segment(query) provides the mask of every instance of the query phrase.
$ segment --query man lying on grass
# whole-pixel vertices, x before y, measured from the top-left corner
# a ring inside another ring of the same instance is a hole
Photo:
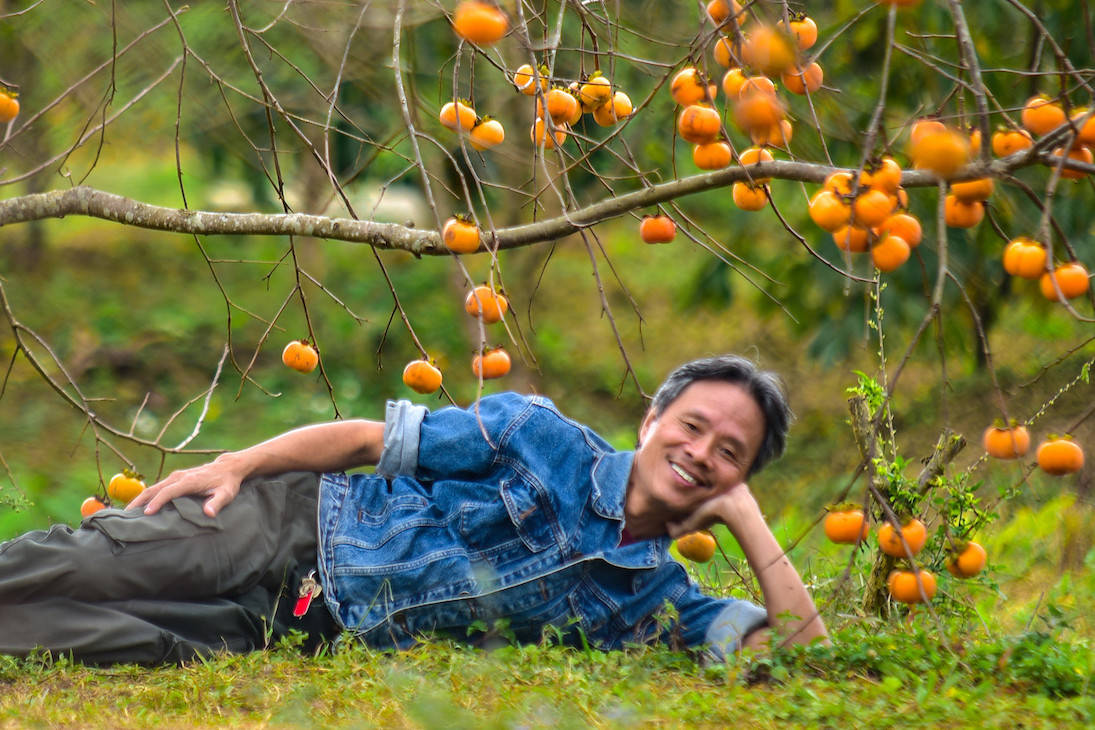
[[[90,663],[171,663],[223,651],[258,650],[297,628],[315,643],[350,633],[375,648],[404,648],[429,635],[468,637],[469,628],[503,622],[519,641],[538,641],[547,634],[609,650],[669,638],[716,654],[764,644],[773,636],[788,642],[827,641],[825,627],[802,581],[765,522],[745,479],[783,452],[790,414],[780,379],[741,357],[720,356],[691,362],[675,370],[656,392],[633,451],[617,452],[593,431],[564,417],[549,400],[510,393],[487,396],[466,409],[447,407],[432,411],[406,401],[388,402],[384,421],[346,420],[300,428],[197,467],[176,471],[138,496],[126,510],[100,510],[74,530],[64,525],[18,537],[0,546],[0,653],[23,655],[42,649]],[[738,542],[759,582],[766,606],[703,595],[667,550],[674,536],[723,523]],[[672,626],[665,621],[667,602],[674,607]],[[345,471],[374,465],[375,473]]]

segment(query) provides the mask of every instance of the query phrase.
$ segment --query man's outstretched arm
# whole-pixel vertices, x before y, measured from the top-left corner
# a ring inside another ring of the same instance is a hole
[[[768,627],[751,633],[744,638],[745,646],[756,647],[767,643],[774,637],[782,643],[808,643],[818,638],[828,641],[826,628],[806,587],[767,524],[757,502],[744,482],[721,496],[705,504],[687,520],[670,526],[673,537],[722,522],[736,539],[759,582],[768,616]]]
[[[173,498],[185,495],[206,495],[204,511],[212,517],[234,499],[243,481],[248,477],[272,475],[292,471],[334,472],[376,464],[383,449],[384,422],[355,419],[307,426],[292,430],[243,450],[224,453],[211,462],[196,467],[175,471],[159,482],[151,486],[131,502],[128,508],[143,508],[146,513],[154,513]]]

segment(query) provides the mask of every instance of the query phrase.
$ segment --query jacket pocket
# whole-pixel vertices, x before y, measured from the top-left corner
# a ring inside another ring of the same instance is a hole
[[[556,533],[559,529],[558,520],[549,497],[538,485],[519,479],[504,481],[501,487],[501,494],[511,521],[518,535],[528,548],[533,551],[545,550],[557,542]]]
[[[361,503],[358,507],[356,518],[358,523],[373,526],[381,525],[399,517],[400,513],[424,511],[428,505],[426,499],[419,495],[407,495],[391,496],[377,503]]]

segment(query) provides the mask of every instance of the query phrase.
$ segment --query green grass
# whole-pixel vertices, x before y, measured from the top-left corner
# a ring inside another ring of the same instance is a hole
[[[0,659],[0,727],[49,726],[518,728],[523,727],[757,727],[1072,727],[1089,725],[1095,715],[1095,697],[1089,685],[1095,659],[1093,647],[1060,628],[979,642],[937,631],[923,613],[883,631],[867,623],[849,623],[836,633],[834,646],[738,657],[725,664],[706,664],[661,647],[606,653],[548,646],[505,646],[487,651],[441,641],[401,653],[376,652],[356,645],[303,658],[289,644],[246,656],[228,656],[188,666],[150,670],[136,667],[88,668],[61,661]]]

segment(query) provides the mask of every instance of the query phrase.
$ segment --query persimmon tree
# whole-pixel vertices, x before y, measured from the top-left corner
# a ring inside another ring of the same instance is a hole
[[[368,252],[371,264],[357,273],[387,290],[393,315],[384,342],[404,341],[427,364],[440,354],[391,273],[394,257],[445,260],[461,289],[454,310],[482,286],[484,299],[466,305],[474,315],[497,293],[509,298],[496,320],[472,315],[465,333],[479,364],[453,356],[439,387],[452,401],[476,398],[494,372],[537,370],[536,275],[514,276],[507,264],[522,250],[569,248],[584,251],[605,339],[618,351],[620,389],[640,399],[651,385],[638,364],[643,348],[674,349],[676,332],[643,330],[644,312],[616,269],[612,238],[627,230],[634,240],[704,251],[709,258],[690,296],[735,312],[730,291],[752,288],[757,316],[776,315],[813,336],[818,357],[844,357],[851,342],[868,342],[855,367],[873,373],[854,386],[851,403],[861,474],[837,500],[861,499],[876,525],[919,513],[934,529],[928,561],[938,574],[948,545],[956,549],[989,519],[974,477],[986,458],[953,464],[965,441],[946,424],[948,369],[969,361],[996,377],[994,326],[1002,310],[1022,300],[1043,318],[1070,322],[1072,335],[1042,362],[1074,374],[1057,395],[1085,387],[1091,359],[1090,206],[1095,128],[1092,45],[1070,2],[887,0],[624,3],[573,1],[202,4],[135,2],[65,7],[79,34],[58,30],[56,3],[40,0],[18,10],[0,2],[0,90],[20,108],[0,129],[0,236],[39,241],[42,224],[60,218],[100,219],[119,228],[188,236],[210,274],[203,286],[227,305],[224,351],[211,384],[166,419],[186,426],[187,438],[144,437],[100,412],[43,332],[23,323],[32,302],[11,298],[0,281],[0,302],[10,330],[4,346],[74,408],[99,446],[129,463],[127,447],[151,448],[161,456],[191,451],[211,393],[231,375],[242,389],[264,389],[255,364],[282,351],[284,319],[299,314],[320,353],[319,374],[340,416],[332,374],[347,365],[323,358],[329,325],[310,316],[319,297],[342,303],[321,252],[350,245]],[[250,313],[220,282],[219,271],[246,262],[256,241],[276,241],[292,282],[276,312]],[[897,446],[895,399],[909,370],[935,373],[941,402],[940,440],[932,452],[905,456]],[[171,193],[154,198],[98,174],[121,150],[170,159],[175,181]],[[1015,413],[1000,387],[984,418],[1019,421],[1036,431],[1051,418],[1057,397],[1030,413]],[[878,556],[865,594],[868,611],[880,612],[893,556]],[[242,202],[233,211],[209,194],[205,178],[242,181]],[[409,189],[422,203],[403,219],[392,219],[389,204]],[[1090,410],[1046,428],[1080,434]],[[258,323],[260,333],[241,342],[233,325],[240,317]],[[210,254],[210,241],[231,240],[232,259]],[[505,354],[505,369],[486,367]]]

